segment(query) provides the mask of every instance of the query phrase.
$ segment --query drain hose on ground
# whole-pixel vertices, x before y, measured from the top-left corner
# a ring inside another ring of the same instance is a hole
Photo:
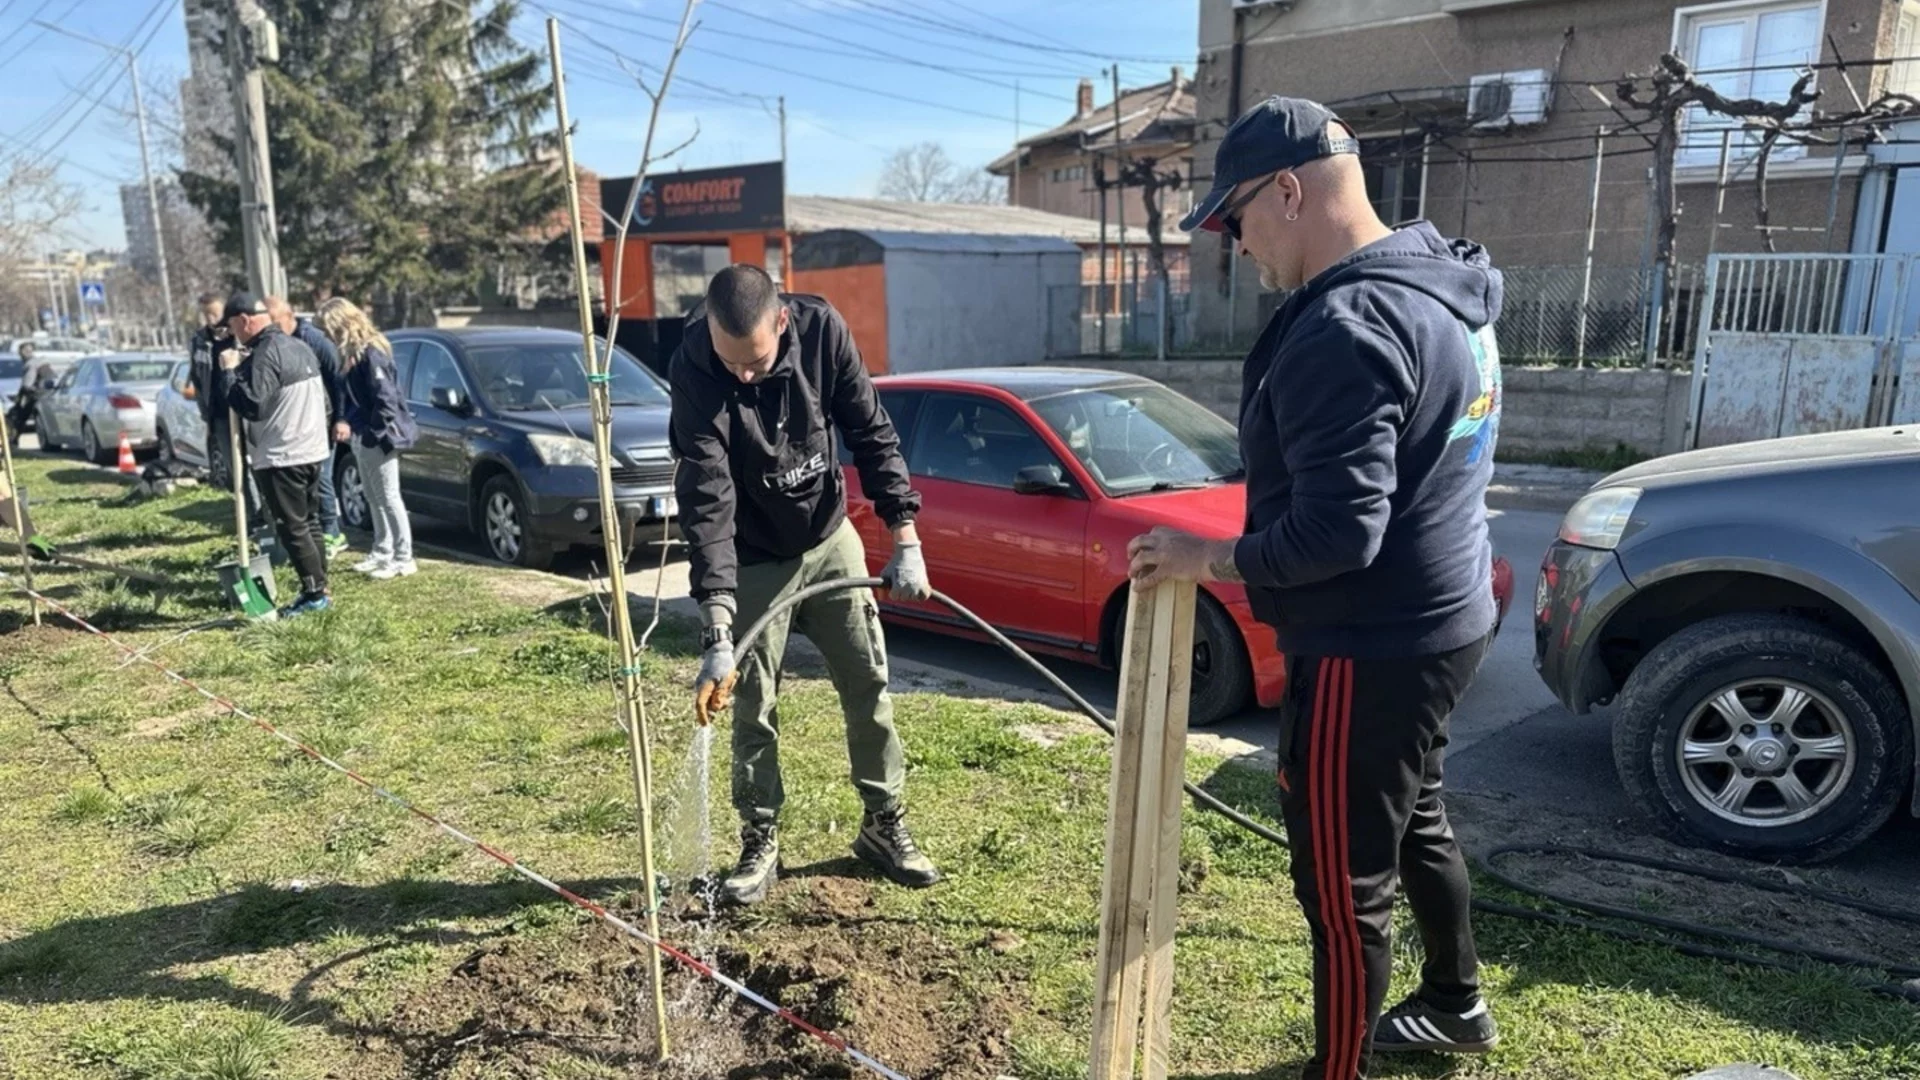
[[[1761,878],[1595,848],[1555,845],[1504,845],[1479,860],[1482,872],[1490,879],[1515,892],[1538,897],[1569,908],[1640,925],[1755,946],[1790,957],[1879,971],[1912,981],[1904,984],[1851,976],[1848,980],[1863,989],[1920,1003],[1920,967],[1800,945],[1775,943],[1767,937],[1585,900],[1520,882],[1493,865],[1504,856],[1558,856],[1623,863],[1830,904],[1881,918],[1920,926],[1920,912],[1883,907],[1811,886],[1778,883]],[[1613,924],[1476,898],[1476,910],[1609,935],[1620,939],[1662,945],[1687,955],[1797,972],[1805,968],[1787,961],[1639,932]],[[1117,732],[1114,723],[1052,671],[994,627],[946,595],[936,591],[931,596],[1023,664],[1110,736]],[[888,587],[881,578],[844,578],[808,586],[775,604],[740,636],[735,651],[744,657],[777,616],[815,596],[847,589]],[[1216,796],[1189,782],[1182,787],[1195,801],[1267,841],[1285,847],[1286,836],[1231,807]]]

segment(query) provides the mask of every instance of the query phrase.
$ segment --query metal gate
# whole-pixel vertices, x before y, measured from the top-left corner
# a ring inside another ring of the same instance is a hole
[[[1775,437],[1920,421],[1920,296],[1920,255],[1790,255],[1716,255],[1709,263],[1695,342],[1689,447],[1700,448]]]

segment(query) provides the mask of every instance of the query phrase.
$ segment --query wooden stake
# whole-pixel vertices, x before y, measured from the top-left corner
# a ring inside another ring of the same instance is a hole
[[[1129,596],[1111,786],[1101,921],[1096,956],[1096,984],[1090,1076],[1093,1080],[1128,1080],[1133,1074],[1144,1018],[1148,1080],[1166,1077],[1172,979],[1172,941],[1177,918],[1177,883],[1187,710],[1190,691],[1195,588],[1191,582],[1169,582]]]
[[[558,20],[549,16],[546,24],[576,276],[578,311],[592,405],[600,506],[611,597],[612,622],[622,660],[618,695],[628,739],[638,817],[647,933],[659,941],[658,902],[653,853],[650,743],[638,672],[638,659],[624,574],[626,558],[612,478],[610,373],[612,346],[602,355],[593,331],[579,193],[565,92]],[[657,1033],[657,1054],[663,1062],[669,1055],[669,1046],[660,950],[647,949]]]
[[[243,577],[249,573],[248,530],[248,520],[245,497],[245,479],[241,456],[242,440],[238,413],[229,409],[229,457],[228,462],[233,493],[237,548],[238,571]],[[219,378],[217,370],[213,378]]]
[[[11,453],[12,436],[3,411],[0,411],[0,459],[4,464],[4,473],[0,473],[6,490],[0,493],[12,505],[24,583],[28,590],[34,589],[31,559],[28,549],[28,520],[24,493],[18,484]],[[38,599],[29,594],[30,611],[34,625],[41,626],[41,614]]]

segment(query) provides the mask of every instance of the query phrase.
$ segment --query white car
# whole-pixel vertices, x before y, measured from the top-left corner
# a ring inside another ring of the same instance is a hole
[[[51,391],[42,392],[37,407],[39,437],[43,448],[53,450],[76,446],[95,463],[112,464],[122,435],[137,450],[156,445],[155,399],[179,358],[162,354],[121,353],[84,358],[64,373]]]
[[[200,413],[196,390],[191,383],[191,362],[180,361],[156,397],[156,441],[161,458],[179,461],[188,465],[211,469],[213,465],[212,451],[207,444],[207,429]]]

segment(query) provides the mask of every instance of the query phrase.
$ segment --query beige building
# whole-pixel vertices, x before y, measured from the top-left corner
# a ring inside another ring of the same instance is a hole
[[[1651,138],[1659,128],[1615,96],[1617,80],[1653,70],[1663,53],[1673,52],[1727,98],[1783,99],[1804,65],[1816,65],[1817,113],[1840,113],[1887,90],[1920,91],[1920,64],[1888,62],[1915,53],[1920,0],[1739,0],[1693,4],[1641,0],[1347,0],[1339,4],[1259,0],[1201,0],[1196,190],[1208,186],[1215,146],[1231,116],[1274,93],[1311,97],[1333,106],[1358,132],[1376,205],[1388,221],[1427,217],[1444,233],[1478,239],[1505,268],[1575,268],[1585,260],[1597,135],[1606,128],[1593,250],[1600,280],[1647,266],[1653,245]],[[1676,181],[1680,204],[1678,255],[1684,265],[1704,261],[1711,232],[1721,252],[1763,250],[1755,212],[1754,137],[1725,133],[1728,121],[1696,110],[1682,115]],[[1860,177],[1866,166],[1860,128],[1843,155],[1825,146],[1780,145],[1770,167],[1771,233],[1780,251],[1846,250],[1850,240]],[[1250,334],[1273,305],[1259,294],[1255,273],[1210,236],[1193,244],[1196,316],[1216,336]],[[1727,143],[1731,179],[1714,229],[1722,141]],[[1517,285],[1556,278],[1514,275]]]

